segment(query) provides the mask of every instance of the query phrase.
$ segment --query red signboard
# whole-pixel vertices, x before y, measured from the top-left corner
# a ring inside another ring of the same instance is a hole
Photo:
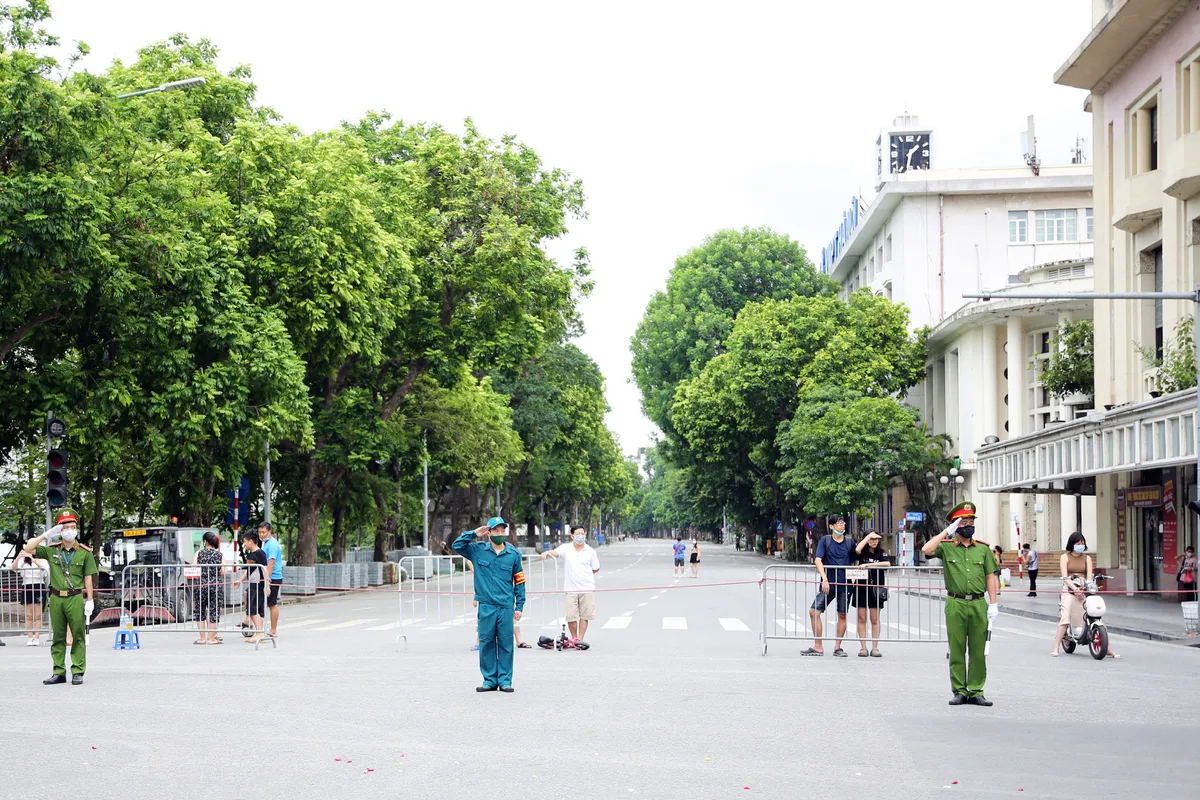
[[[1174,480],[1167,480],[1164,485],[1163,492],[1162,543],[1163,569],[1164,573],[1175,574],[1178,556],[1178,523],[1177,518]]]
[[[1128,565],[1127,529],[1126,506],[1126,489],[1120,487],[1117,491],[1117,527],[1118,561],[1119,566],[1124,567]]]

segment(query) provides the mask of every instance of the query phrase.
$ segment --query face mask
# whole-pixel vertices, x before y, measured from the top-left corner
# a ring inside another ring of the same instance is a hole
[[[964,538],[972,538],[975,531],[975,525],[964,525],[957,528],[957,533]]]
[[[573,536],[573,540],[575,544],[580,545],[584,544],[586,540],[585,535],[581,534],[577,534]]]
[[[507,537],[506,535],[490,535],[490,540],[493,544],[498,545],[505,544]]]
[[[1086,546],[1081,544],[1076,544],[1073,549],[1075,553],[1079,554],[1083,554],[1086,550]]]
[[[70,529],[66,529],[61,532],[61,536],[64,541],[71,542],[76,540],[78,534],[77,530]]]

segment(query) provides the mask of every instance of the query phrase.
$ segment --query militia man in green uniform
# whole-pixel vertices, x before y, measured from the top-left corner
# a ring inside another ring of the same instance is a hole
[[[972,704],[982,706],[994,705],[983,694],[986,677],[986,659],[984,653],[989,623],[998,615],[997,595],[999,586],[999,568],[989,545],[974,540],[976,508],[973,503],[966,501],[955,506],[950,515],[951,524],[922,547],[925,556],[941,558],[947,594],[945,614],[949,646],[950,677],[953,694],[950,705]],[[987,606],[982,605],[986,595]]]
[[[70,628],[72,636],[71,655],[72,685],[82,685],[86,665],[85,620],[91,616],[94,608],[93,596],[95,576],[98,572],[97,563],[90,549],[77,543],[78,529],[77,519],[72,511],[65,509],[59,512],[56,525],[24,546],[24,551],[50,563],[50,588],[48,605],[52,630],[52,644],[51,651],[54,673],[42,683],[49,685],[66,682],[65,658],[67,629]]]

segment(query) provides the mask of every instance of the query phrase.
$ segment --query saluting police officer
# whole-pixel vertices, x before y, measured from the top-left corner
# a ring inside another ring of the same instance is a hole
[[[51,651],[54,673],[42,682],[47,685],[66,683],[65,669],[66,635],[69,626],[72,635],[71,656],[72,685],[82,685],[86,665],[85,620],[91,617],[93,610],[94,577],[98,572],[96,561],[91,550],[77,542],[78,530],[77,518],[72,511],[64,509],[59,512],[55,526],[26,544],[23,551],[50,562],[50,588],[48,606],[52,630],[52,644]]]
[[[949,647],[950,678],[953,696],[949,703],[954,706],[966,703],[982,706],[994,705],[983,694],[986,677],[986,659],[984,653],[989,622],[998,615],[997,601],[999,568],[989,545],[974,540],[976,508],[973,503],[966,501],[955,506],[950,515],[951,524],[922,547],[926,557],[936,557],[942,560],[947,596],[945,612]],[[982,605],[986,594],[987,606]]]
[[[486,525],[463,533],[451,547],[474,564],[474,596],[478,604],[479,662],[484,684],[476,688],[478,692],[499,691],[510,693],[514,691],[512,686],[514,622],[521,619],[526,598],[525,580],[521,553],[507,542],[507,524],[501,517],[492,517]]]

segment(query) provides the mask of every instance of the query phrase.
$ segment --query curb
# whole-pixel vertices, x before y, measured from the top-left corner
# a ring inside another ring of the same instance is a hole
[[[1183,634],[1176,634],[1109,624],[1105,623],[1107,628],[1112,633],[1155,641],[1184,644],[1190,646],[1200,647],[1200,641],[1188,642],[1197,638]],[[1045,621],[1056,622],[1060,619],[1059,615],[999,604],[1000,611],[1016,616]]]

